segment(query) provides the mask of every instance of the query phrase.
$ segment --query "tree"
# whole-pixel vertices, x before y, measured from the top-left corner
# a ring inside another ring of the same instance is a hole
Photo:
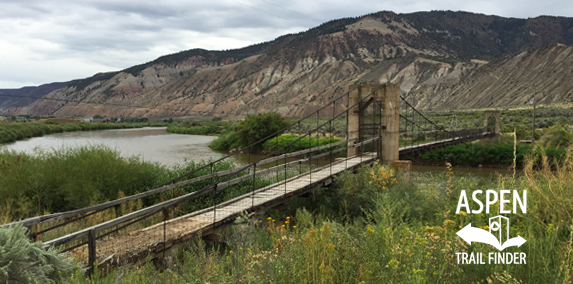
[[[282,117],[279,113],[272,112],[253,115],[249,115],[235,127],[235,134],[241,146],[244,147],[262,139],[288,126],[288,121]],[[261,145],[256,146],[253,150],[259,150],[262,146],[262,142]]]

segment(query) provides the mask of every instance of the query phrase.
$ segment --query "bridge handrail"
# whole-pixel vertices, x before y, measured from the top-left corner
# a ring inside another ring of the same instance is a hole
[[[427,121],[434,125],[435,126],[439,129],[444,130],[442,131],[447,131],[444,126],[439,125],[434,122],[435,121],[430,120],[427,118],[415,108],[402,96],[400,96],[401,100],[404,102],[412,109],[418,114],[422,117]]]
[[[93,214],[110,208],[113,206],[119,205],[134,199],[121,198],[122,202],[114,203],[110,206],[99,206],[103,204],[110,204],[112,201],[88,207],[85,209],[92,207],[98,207],[98,209],[83,210],[84,208],[71,211],[62,212],[28,218],[10,223],[1,225],[0,227],[9,226],[19,223],[25,226],[30,226],[60,219],[73,217],[90,212]],[[146,191],[155,191],[151,194],[162,192],[157,190],[167,185],[172,184],[183,178],[212,166],[219,162],[229,158],[269,139],[281,133],[282,133],[314,115],[314,111],[306,116],[276,132],[265,137],[251,144],[233,152],[225,156],[177,177]],[[345,93],[333,99],[322,107],[317,110],[317,112],[324,109],[344,97],[359,87],[357,86]],[[92,214],[81,216],[75,220],[79,220]],[[136,199],[147,196],[147,195],[135,198]],[[98,210],[93,212],[93,210]]]
[[[314,115],[314,111],[306,116],[280,130],[277,131],[257,141],[252,143],[249,145],[237,150],[230,154],[217,160],[213,161],[199,169],[193,171],[180,176],[162,184],[161,186],[172,183],[199,170],[205,168],[209,165],[213,165],[218,162],[233,156],[246,150],[282,133],[296,125],[299,125],[302,121],[311,117]],[[317,110],[317,112],[324,109],[328,106],[334,103],[340,99],[348,95],[349,93],[358,88],[358,85],[352,89],[338,97],[333,99],[322,107]]]
[[[97,225],[57,238],[44,243],[44,247],[50,247],[63,244],[72,241],[85,237],[91,230],[95,233],[100,232],[104,230],[146,215],[152,215],[172,206],[176,205],[185,201],[199,197],[216,190],[219,184],[226,183],[225,187],[230,186],[230,178],[239,174],[240,172],[252,167],[256,167],[260,162],[303,139],[310,136],[313,132],[317,131],[322,127],[331,122],[343,114],[361,103],[372,96],[376,89],[356,103],[337,115],[322,124],[311,130],[306,134],[292,141],[286,145],[268,154],[256,161],[246,166],[242,167],[241,171],[226,176],[223,180],[212,183],[212,184],[194,192],[165,201],[139,210],[116,218]],[[358,144],[362,145],[366,142],[371,142],[377,139],[377,138],[354,145],[347,146],[346,148],[359,146]],[[334,146],[324,145],[316,148],[330,146],[326,148],[331,148]],[[252,177],[256,177],[256,172],[253,172]],[[241,180],[236,183],[244,181],[245,180]],[[254,146],[252,143],[249,147]],[[317,110],[317,115],[319,110]]]
[[[126,202],[135,200],[155,194],[215,177],[221,177],[239,172],[249,167],[249,165],[233,169],[216,172],[169,185],[168,185],[118,199],[87,207],[75,210],[57,213],[41,216],[31,218],[2,225],[0,225],[0,228],[5,226],[7,227],[19,223],[25,226],[29,226],[45,222],[73,217],[80,214],[84,214],[93,211],[97,212],[122,204]],[[276,161],[281,159],[293,157],[308,153],[322,150],[341,145],[350,142],[357,140],[355,139],[348,139],[346,140],[298,151],[285,154],[260,161],[257,165],[261,165]],[[44,231],[36,232],[36,234],[43,233]],[[49,217],[49,219],[41,219],[41,218]]]

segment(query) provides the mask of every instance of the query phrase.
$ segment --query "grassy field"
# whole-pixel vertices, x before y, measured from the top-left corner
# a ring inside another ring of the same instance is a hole
[[[449,171],[437,174],[414,174],[413,184],[407,184],[391,169],[379,165],[361,168],[357,174],[346,173],[336,179],[333,187],[316,190],[313,197],[291,199],[287,211],[268,210],[265,216],[252,222],[239,218],[235,225],[221,230],[222,243],[208,244],[198,239],[168,256],[163,265],[155,267],[153,262],[133,267],[100,267],[92,278],[85,279],[81,268],[69,269],[70,265],[56,276],[64,283],[402,283],[572,283],[573,261],[573,146],[569,146],[559,163],[544,155],[537,157],[525,155],[522,175],[481,178],[472,175],[458,176]],[[14,201],[2,207],[3,218],[14,218],[4,213],[35,214],[38,196],[45,208],[56,205],[48,202],[70,200],[72,205],[81,206],[84,202],[93,203],[122,192],[130,193],[137,190],[133,183],[139,182],[142,187],[154,185],[190,169],[166,170],[158,166],[120,157],[115,152],[100,148],[88,148],[65,152],[46,153],[40,159],[9,152],[1,153],[2,166],[0,176],[1,201]],[[510,236],[520,235],[528,241],[520,247],[510,247],[503,252],[526,253],[527,263],[506,265],[492,264],[457,264],[456,252],[490,253],[498,251],[490,245],[478,243],[469,245],[455,234],[467,224],[488,230],[488,219],[501,213],[497,202],[489,213],[470,214],[456,211],[462,190],[469,192],[489,189],[515,191],[520,194],[527,190],[527,211],[508,215],[511,219]],[[219,192],[218,200],[226,200],[249,191],[249,185],[239,185],[235,188]],[[211,200],[200,200],[188,210],[195,210],[209,204]],[[92,168],[102,169],[101,176],[93,176]],[[273,180],[257,180],[258,186],[263,186]],[[4,245],[3,230],[0,234],[0,248]],[[544,153],[542,148],[531,153]],[[89,198],[80,200],[75,195]]]
[[[42,152],[35,155],[0,150],[0,224],[35,216],[77,209],[145,191],[174,178],[203,166],[206,162],[195,163],[191,162],[186,165],[168,169],[160,165],[142,161],[139,157],[124,158],[117,151],[102,147],[85,147],[74,149],[65,149]],[[110,208],[42,235],[42,240],[48,240],[116,218],[118,213],[124,215],[150,205],[201,189],[222,178],[211,178],[205,180],[122,204],[119,211]],[[249,180],[181,204],[171,210],[170,214],[172,218],[202,209],[247,193],[255,189],[277,182],[278,175],[271,175]],[[233,161],[218,162],[212,167],[207,167],[187,176],[183,180],[192,178],[236,167]],[[298,168],[288,171],[286,178],[298,174]],[[131,231],[142,227],[144,222],[130,227]],[[150,218],[149,222],[160,222],[162,216],[155,216],[157,220]],[[44,226],[56,225],[59,221],[41,225]],[[237,177],[247,174],[243,171]]]

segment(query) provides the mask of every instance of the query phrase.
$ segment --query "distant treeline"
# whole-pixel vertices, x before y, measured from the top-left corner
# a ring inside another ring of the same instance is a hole
[[[149,126],[165,126],[165,123],[72,123],[56,124],[28,123],[12,123],[10,124],[0,124],[0,143],[8,143],[33,137],[37,137],[53,133],[77,131],[101,130],[110,129],[137,128]]]
[[[231,123],[227,122],[217,121],[213,121],[209,122],[197,122],[178,124],[172,124],[167,127],[167,132],[172,133],[182,134],[199,135],[218,135],[222,133],[225,129],[231,126]]]

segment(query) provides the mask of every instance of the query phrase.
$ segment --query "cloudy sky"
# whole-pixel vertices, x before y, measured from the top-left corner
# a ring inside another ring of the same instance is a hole
[[[0,88],[12,88],[88,77],[98,72],[118,70],[149,61],[163,55],[193,48],[218,49],[230,49],[270,40],[282,35],[306,30],[327,21],[343,17],[350,17],[385,10],[403,13],[436,10],[458,10],[520,18],[536,17],[540,15],[573,16],[573,0],[548,1],[528,0],[523,1],[483,0],[460,1],[456,0],[295,0],[288,1],[270,0],[173,0],[169,1],[125,0],[0,0]]]

